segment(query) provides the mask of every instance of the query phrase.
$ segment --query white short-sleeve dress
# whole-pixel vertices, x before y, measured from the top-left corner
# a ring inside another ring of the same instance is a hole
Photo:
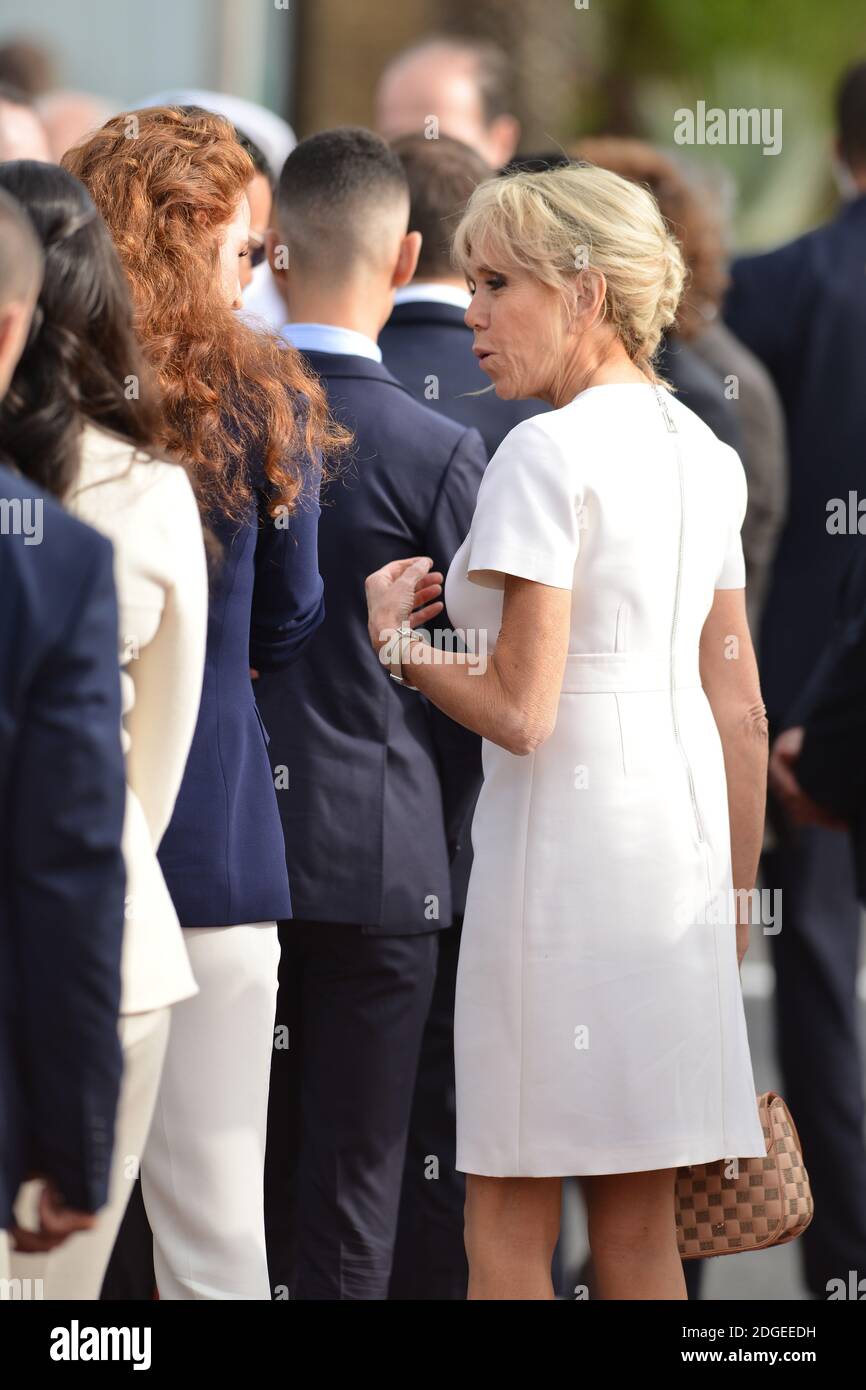
[[[486,468],[469,533],[448,570],[444,596],[451,621],[478,650],[493,651],[500,627],[505,573],[572,591],[570,642],[555,731],[534,753],[521,757],[483,741],[484,782],[471,827],[474,854],[459,961],[455,1023],[458,1170],[482,1175],[536,1177],[641,1171],[764,1153],[738,970],[726,782],[721,742],[699,675],[699,638],[717,588],[744,587],[740,530],[746,506],[746,481],[739,457],[668,391],[646,383],[590,387],[565,407],[523,422],[509,434]]]

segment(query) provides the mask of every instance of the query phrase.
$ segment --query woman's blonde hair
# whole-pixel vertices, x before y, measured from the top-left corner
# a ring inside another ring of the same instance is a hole
[[[652,363],[664,329],[674,323],[686,273],[680,246],[668,230],[650,191],[603,168],[574,164],[539,173],[520,172],[483,182],[472,194],[454,235],[453,256],[456,267],[468,275],[472,261],[482,256],[492,267],[515,266],[570,298],[584,269],[600,272],[606,280],[604,314],[634,363],[656,381]]]

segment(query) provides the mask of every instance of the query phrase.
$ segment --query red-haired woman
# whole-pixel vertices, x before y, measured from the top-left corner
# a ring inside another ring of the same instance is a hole
[[[131,284],[139,338],[161,384],[167,424],[159,444],[185,460],[197,488],[202,514],[223,550],[212,575],[205,677],[198,723],[174,814],[159,856],[185,935],[199,994],[176,1007],[155,1114],[142,1162],[142,1188],[154,1236],[154,1260],[162,1299],[269,1299],[267,1271],[263,1215],[263,1171],[267,1102],[279,950],[275,920],[292,915],[284,845],[266,739],[250,682],[250,670],[276,670],[294,660],[323,618],[323,588],[317,565],[318,494],[324,460],[346,441],[328,416],[321,389],[281,340],[249,328],[234,311],[240,307],[239,266],[248,252],[249,207],[245,193],[254,169],[228,121],[194,108],[155,108],[117,116],[66,155],[63,165],[82,180],[109,226]]]

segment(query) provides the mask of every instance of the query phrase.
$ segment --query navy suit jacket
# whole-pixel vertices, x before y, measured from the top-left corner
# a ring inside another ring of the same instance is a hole
[[[416,399],[465,426],[478,428],[490,458],[509,431],[523,420],[545,412],[550,408],[541,401],[500,400],[492,389],[490,379],[482,370],[472,351],[473,333],[464,322],[464,311],[456,306],[433,301],[415,301],[395,306],[378,339],[384,364],[410,391]],[[431,376],[436,378],[438,396],[428,399]],[[485,389],[485,395],[466,394]]]
[[[823,647],[840,583],[861,541],[857,535],[827,533],[827,504],[834,498],[848,499],[849,490],[863,489],[866,424],[866,194],[846,206],[835,220],[772,252],[737,260],[732,269],[733,280],[724,315],[735,333],[763,360],[779,390],[786,416],[790,464],[789,511],[780,540],[762,624],[760,656],[764,696],[772,722],[791,723],[788,712],[802,690]]]
[[[442,714],[422,696],[392,680],[368,641],[364,579],[388,561],[417,554],[429,555],[444,573],[469,529],[486,457],[481,437],[420,405],[382,365],[361,356],[313,352],[304,354],[325,385],[333,414],[357,436],[351,468],[324,493],[318,545],[328,611],[320,631],[289,675],[263,678],[257,695],[271,736],[270,752],[278,783],[281,768],[287,769],[289,786],[278,791],[296,917],[357,924],[370,933],[411,934],[448,926],[453,921],[449,866],[481,779],[480,739]],[[431,626],[450,626],[444,609]]]
[[[124,912],[125,874],[121,846],[126,790],[120,735],[121,706],[118,655],[118,619],[111,543],[69,515],[20,476],[0,466],[0,766],[0,1230],[9,1226],[17,1188],[30,1172],[51,1178],[74,1208],[94,1212],[106,1202],[121,1065],[117,1025]],[[36,504],[42,507],[42,543],[28,545],[9,525],[15,508]]]
[[[323,586],[317,563],[319,464],[308,464],[301,499],[291,517],[270,518],[267,509],[271,494],[260,459],[249,460],[255,500],[242,522],[210,521],[223,552],[211,576],[206,660],[200,711],[182,785],[169,828],[160,846],[159,859],[182,926],[224,926],[277,919],[292,914],[282,832],[264,730],[248,670],[277,671],[295,662],[324,616]]]
[[[797,703],[790,712],[788,723],[804,726],[804,742],[794,772],[806,792],[815,800],[851,824],[860,897],[866,902],[866,540],[861,539],[855,559],[843,582],[837,614],[827,645]]]

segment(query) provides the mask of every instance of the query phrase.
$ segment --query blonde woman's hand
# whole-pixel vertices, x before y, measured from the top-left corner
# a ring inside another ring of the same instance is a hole
[[[441,593],[444,576],[441,572],[430,570],[433,563],[431,557],[411,557],[390,562],[367,577],[365,583],[368,613],[368,633],[373,647],[378,653],[405,621],[414,629],[436,616],[445,607],[438,597]]]

